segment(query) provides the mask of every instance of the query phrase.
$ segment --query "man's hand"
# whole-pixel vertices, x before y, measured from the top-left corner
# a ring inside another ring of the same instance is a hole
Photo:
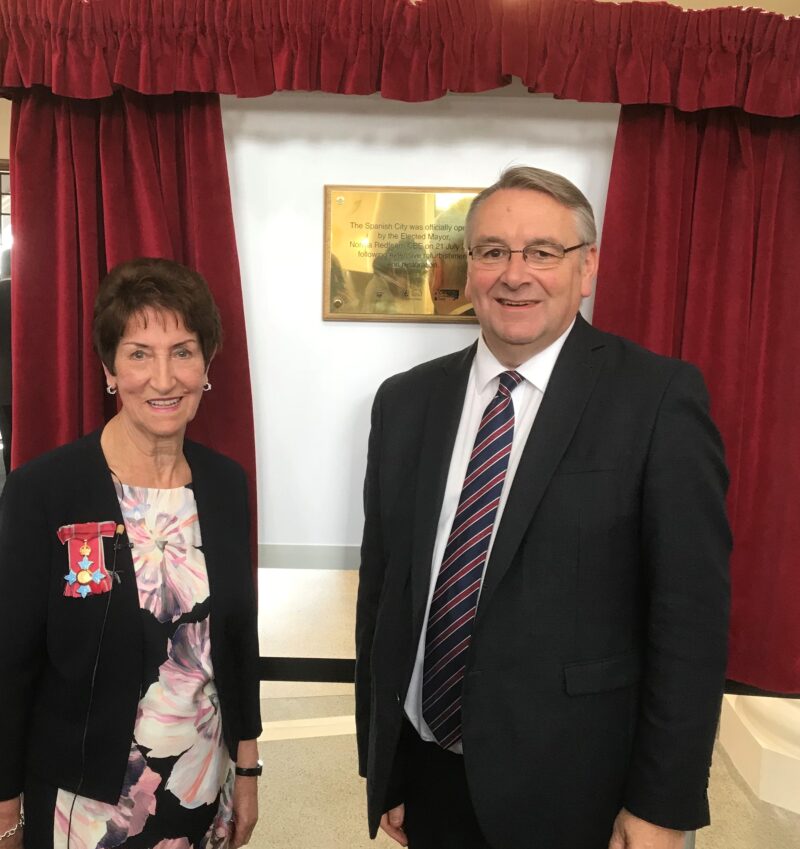
[[[634,815],[623,808],[615,819],[613,830],[608,849],[683,849],[684,844],[685,832],[666,828],[650,823]]]
[[[408,846],[408,839],[403,829],[405,809],[403,803],[383,814],[380,823],[380,828],[403,847]]]
[[[234,785],[232,805],[232,824],[230,844],[230,849],[238,849],[248,843],[251,837],[258,818],[258,811],[257,778],[237,776]]]

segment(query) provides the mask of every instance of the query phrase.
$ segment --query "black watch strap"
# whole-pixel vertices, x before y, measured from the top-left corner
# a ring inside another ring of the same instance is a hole
[[[255,767],[241,767],[237,765],[235,768],[235,772],[237,776],[248,777],[258,777],[262,775],[263,767],[263,762],[259,759]]]

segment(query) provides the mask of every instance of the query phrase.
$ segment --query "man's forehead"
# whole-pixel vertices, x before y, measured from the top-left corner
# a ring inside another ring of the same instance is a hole
[[[476,209],[476,214],[483,212],[497,213],[503,210],[507,212],[518,210],[539,211],[550,214],[569,213],[571,210],[561,202],[547,193],[532,189],[524,189],[513,188],[509,189],[500,189],[487,197]]]
[[[563,241],[564,236],[558,236],[554,233],[536,232],[525,236],[525,240],[526,244],[547,244],[558,245]],[[506,244],[508,236],[488,233],[476,232],[475,237],[477,242],[493,244]]]
[[[507,229],[513,228],[515,237],[523,233],[528,241],[559,242],[574,230],[574,216],[572,210],[545,193],[528,189],[499,189],[475,209],[472,237],[487,241],[504,241],[507,237]],[[568,227],[570,232],[560,232]]]

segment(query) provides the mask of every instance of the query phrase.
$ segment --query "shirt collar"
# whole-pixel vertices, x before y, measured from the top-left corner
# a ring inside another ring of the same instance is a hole
[[[575,323],[574,318],[567,329],[552,343],[548,347],[534,355],[515,369],[524,379],[532,384],[544,394],[557,359],[566,340]],[[509,369],[498,361],[487,345],[481,332],[474,361],[475,367],[476,389],[481,393],[493,379],[497,379],[501,374]]]

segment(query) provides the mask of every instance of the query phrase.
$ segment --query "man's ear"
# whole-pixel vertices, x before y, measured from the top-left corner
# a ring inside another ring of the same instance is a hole
[[[581,270],[581,282],[580,293],[583,298],[589,297],[592,293],[594,281],[596,277],[598,265],[598,251],[595,243],[587,248],[586,252],[582,259]]]

